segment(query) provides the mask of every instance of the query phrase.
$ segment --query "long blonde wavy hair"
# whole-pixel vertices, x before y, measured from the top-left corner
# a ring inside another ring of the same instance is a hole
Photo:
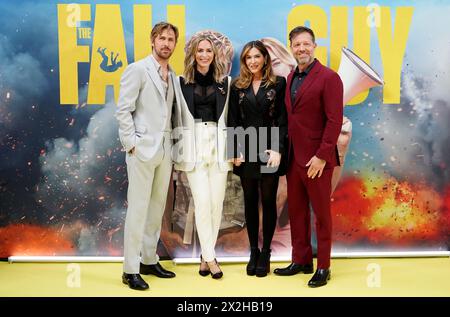
[[[263,56],[265,61],[264,65],[262,69],[262,82],[264,87],[267,87],[272,84],[276,84],[276,77],[273,72],[271,59],[269,53],[267,49],[261,41],[258,40],[247,43],[242,50],[240,57],[240,72],[237,78],[235,79],[234,84],[238,89],[245,89],[249,87],[253,79],[253,75],[246,63],[246,57],[249,52],[252,48],[256,48]]]
[[[190,39],[186,46],[186,54],[184,62],[184,69],[183,76],[186,84],[195,83],[194,77],[195,71],[197,65],[196,58],[196,54],[198,49],[199,43],[205,40],[211,44],[214,55],[213,61],[210,66],[213,68],[213,75],[214,81],[218,83],[222,83],[226,75],[225,64],[220,60],[217,46],[213,42],[207,35],[201,34]]]
[[[192,37],[193,38],[202,34],[208,36],[209,39],[217,46],[219,54],[219,58],[224,65],[225,65],[225,69],[226,75],[230,75],[232,61],[234,53],[234,50],[231,42],[228,37],[224,35],[224,34],[214,30],[206,29],[208,30],[202,30],[195,33]]]

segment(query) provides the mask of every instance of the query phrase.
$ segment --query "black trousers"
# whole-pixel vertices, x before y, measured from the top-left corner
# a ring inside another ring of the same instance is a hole
[[[259,179],[253,178],[241,177],[241,182],[244,194],[245,212],[245,216],[249,240],[251,248],[258,248],[259,222],[259,196],[261,196],[262,208],[263,249],[269,249],[272,241],[276,225],[277,218],[276,199],[279,179],[279,175],[269,174],[262,174]]]

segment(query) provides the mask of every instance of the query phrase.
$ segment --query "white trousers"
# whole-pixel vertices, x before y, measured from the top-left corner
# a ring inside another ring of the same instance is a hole
[[[220,170],[217,161],[217,127],[215,123],[208,123],[202,122],[195,124],[196,158],[196,163],[195,168],[191,171],[186,173],[194,202],[195,210],[195,221],[201,248],[202,256],[205,261],[213,261],[216,257],[214,250],[219,230],[222,217],[223,203],[224,200],[228,173]]]
[[[172,169],[172,162],[170,154],[172,142],[169,133],[164,132],[164,138],[156,155],[156,157],[149,162],[142,161],[133,154],[126,154],[126,158],[128,178],[129,183],[128,188],[128,207],[126,217],[124,233],[124,255],[123,272],[130,274],[139,274],[140,261],[144,264],[156,264],[159,260],[156,250],[160,235],[163,214],[165,209],[168,190]]]

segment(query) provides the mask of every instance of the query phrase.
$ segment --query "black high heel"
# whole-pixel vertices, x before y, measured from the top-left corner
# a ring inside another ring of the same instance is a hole
[[[256,272],[255,272],[257,277],[265,277],[270,271],[270,265],[271,249],[262,249],[261,253],[258,260],[256,268]]]
[[[200,265],[199,274],[202,276],[206,276],[210,274],[209,266],[208,269],[204,270],[201,269],[201,265],[203,261],[202,255],[200,255],[200,259],[201,261]]]
[[[219,279],[223,277],[223,273],[220,269],[219,265],[216,259],[214,259],[215,262],[220,271],[215,273],[214,274],[211,270],[210,272],[213,279]]]
[[[256,273],[256,268],[259,256],[260,256],[260,250],[257,248],[251,248],[250,258],[246,268],[247,274],[247,275],[252,276],[254,276]]]

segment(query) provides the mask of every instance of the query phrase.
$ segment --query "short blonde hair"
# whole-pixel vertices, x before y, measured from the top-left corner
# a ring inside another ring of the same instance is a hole
[[[160,22],[156,24],[155,24],[151,32],[151,42],[153,43],[156,37],[161,34],[164,30],[168,29],[172,29],[174,31],[175,35],[175,42],[177,42],[179,36],[179,32],[177,27],[174,25],[170,23],[166,22]]]

